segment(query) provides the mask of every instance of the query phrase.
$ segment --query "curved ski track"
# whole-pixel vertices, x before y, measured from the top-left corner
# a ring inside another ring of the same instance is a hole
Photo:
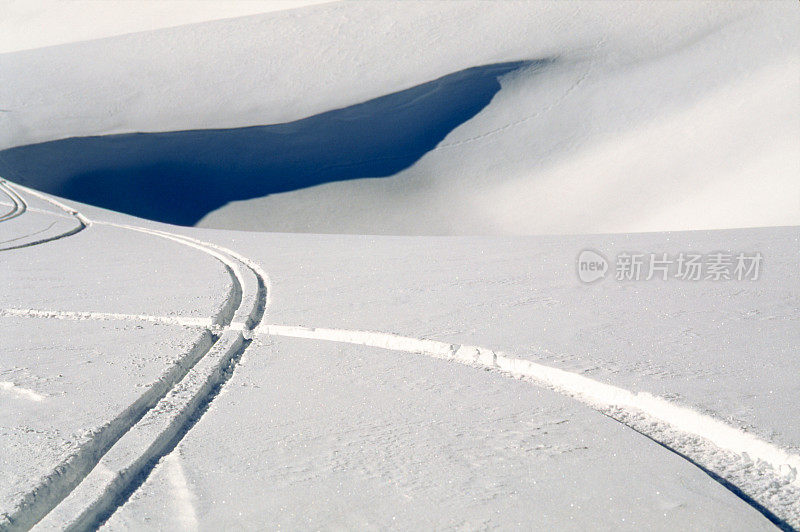
[[[232,373],[232,369],[255,335],[287,336],[372,346],[444,359],[525,379],[577,400],[631,428],[692,463],[764,515],[781,530],[800,529],[800,457],[716,419],[648,393],[636,393],[563,370],[512,357],[484,348],[401,336],[389,333],[267,324],[262,321],[269,295],[269,277],[257,263],[227,248],[187,236],[135,226],[87,220],[80,213],[35,191],[24,189],[66,211],[82,223],[79,231],[93,223],[156,236],[205,252],[222,263],[235,284],[219,314],[210,320],[185,321],[187,326],[205,326],[204,339],[176,365],[181,369],[159,383],[159,391],[137,405],[140,412],[123,414],[103,429],[116,434],[111,438],[101,430],[87,445],[94,460],[81,457],[55,471],[9,523],[0,523],[0,529],[26,529],[39,522],[40,528],[91,529],[101,526],[143,482],[157,461],[169,454],[198,419]],[[173,319],[148,316],[7,309],[0,314],[56,317],[62,319],[142,319],[148,321]],[[7,183],[0,187],[14,202],[15,217],[25,211],[24,202]],[[39,503],[40,495],[46,495],[47,504]],[[754,474],[761,477],[751,486]]]
[[[102,222],[96,223],[170,240],[205,253],[222,263],[232,280],[232,288],[225,303],[190,351],[182,356],[135,402],[107,424],[96,430],[88,442],[26,495],[11,514],[0,517],[0,530],[28,530],[45,517],[56,516],[59,520],[55,527],[76,529],[95,528],[121,503],[120,499],[136,485],[144,473],[177,443],[176,437],[185,434],[187,423],[192,422],[213,397],[217,390],[230,376],[232,368],[251,341],[250,331],[261,322],[266,304],[266,281],[234,252],[191,238],[146,228]],[[80,222],[75,230],[19,246],[26,247],[70,236],[93,224],[79,212],[38,192],[15,185],[63,210]],[[98,471],[97,464],[119,447],[129,453],[128,460],[117,463],[109,482],[108,467],[103,468],[104,482],[93,484],[91,474]],[[13,189],[4,182],[3,190],[16,205],[5,219],[23,214],[26,203]],[[85,484],[96,489],[91,498],[81,497],[77,505],[70,504],[71,499]],[[152,430],[154,411],[158,413],[159,431]],[[137,453],[130,457],[131,449]]]
[[[6,213],[0,216],[0,222],[14,218],[24,213],[27,207],[27,205],[23,199],[12,189],[8,186],[4,179],[0,179],[0,190],[12,201],[12,209]]]
[[[13,188],[19,188],[53,205],[62,210],[71,218],[75,220],[76,224],[73,228],[65,232],[52,235],[35,240],[14,245],[0,247],[0,251],[5,251],[33,246],[67,237],[76,234],[89,226],[91,222],[77,211],[56,200],[29,188],[18,185],[11,186],[6,180],[0,179],[0,190],[10,198],[13,204],[12,210],[0,218],[0,222],[7,221],[23,214],[29,210],[27,203]],[[24,238],[41,233],[46,233],[52,225],[45,230],[22,236]],[[36,210],[41,213],[61,217],[60,215],[48,211]]]

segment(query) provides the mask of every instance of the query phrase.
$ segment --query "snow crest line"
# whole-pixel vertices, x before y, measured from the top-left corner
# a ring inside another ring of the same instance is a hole
[[[258,332],[258,326],[268,303],[271,292],[269,285],[269,278],[265,271],[256,263],[250,259],[232,250],[216,244],[176,233],[141,227],[102,221],[94,221],[99,225],[103,225],[140,232],[168,239],[199,250],[214,257],[226,265],[242,286],[247,286],[247,302],[250,309],[249,313],[237,312],[234,317],[234,321],[245,323],[240,328],[249,339]],[[255,286],[251,286],[253,281],[255,281]],[[249,270],[249,274],[242,273]],[[232,324],[228,322],[226,326]]]
[[[81,213],[73,208],[49,196],[38,191],[22,185],[14,183],[13,188],[17,188],[23,190],[27,193],[43,200],[57,207],[63,211],[77,219],[82,225],[82,229],[90,226],[93,223]]]
[[[98,221],[97,224],[142,233],[176,242],[182,245],[193,248],[213,257],[223,264],[234,281],[234,285],[227,303],[212,320],[213,325],[224,327],[228,326],[233,320],[237,310],[240,306],[243,288],[246,282],[239,266],[236,262],[223,254],[200,243],[188,240],[178,235],[142,227]]]
[[[568,371],[513,357],[482,347],[447,343],[434,340],[412,338],[389,333],[279,325],[266,325],[262,328],[269,335],[332,341],[380,348],[430,356],[481,368],[499,371],[515,378],[526,379],[579,401],[656,441],[715,477],[722,479],[723,484],[781,528],[800,528],[800,456],[788,452],[751,434],[688,407],[682,406],[646,392],[634,392]]]
[[[256,301],[251,313],[246,319],[243,328],[245,332],[252,331],[252,335],[262,334],[264,325],[261,320],[266,309],[269,305],[272,291],[268,274],[259,264],[247,257],[231,249],[213,243],[200,240],[189,236],[149,229],[146,231],[155,233],[168,238],[176,238],[184,241],[189,245],[197,245],[210,250],[212,253],[217,252],[229,256],[242,264],[254,274],[257,285],[255,291]],[[106,222],[96,222],[98,223],[134,229],[142,229],[129,226],[123,226]],[[234,323],[234,327],[238,324]]]

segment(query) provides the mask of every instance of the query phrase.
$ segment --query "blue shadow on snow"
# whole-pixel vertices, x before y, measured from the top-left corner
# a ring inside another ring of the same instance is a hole
[[[0,174],[27,186],[81,202],[144,218],[180,225],[195,225],[203,216],[229,202],[299,189],[329,182],[392,175],[410,166],[436,146],[449,132],[481,111],[500,89],[499,77],[520,68],[550,63],[550,59],[487,65],[466,69],[414,87],[361,103],[288,123],[228,129],[213,129],[78,137],[0,150]]]

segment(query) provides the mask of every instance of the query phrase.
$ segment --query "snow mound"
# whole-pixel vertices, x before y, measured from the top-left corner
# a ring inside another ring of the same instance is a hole
[[[100,202],[119,186],[118,197],[104,205],[147,218],[214,227],[282,231],[432,234],[509,234],[644,231],[800,224],[800,101],[795,97],[800,89],[800,14],[795,3],[678,4],[578,3],[547,5],[525,2],[498,2],[489,10],[481,2],[337,3],[145,32],[0,55],[0,69],[7,74],[0,90],[0,147],[19,149],[0,152],[6,177],[75,199]],[[534,67],[496,71],[487,88],[472,75],[514,61],[533,61]],[[124,204],[131,191],[150,191],[151,208]],[[191,202],[193,212],[169,213]],[[137,131],[153,135],[112,136]]]

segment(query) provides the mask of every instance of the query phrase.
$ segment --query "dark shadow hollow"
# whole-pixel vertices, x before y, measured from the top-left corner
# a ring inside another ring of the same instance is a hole
[[[413,164],[434,147],[450,132],[482,110],[500,89],[499,76],[527,67],[542,67],[553,61],[547,59],[487,65],[466,69],[424,84],[358,104],[288,123],[240,128],[128,134],[72,138],[0,150],[0,174],[30,187],[81,202],[145,218],[181,225],[193,225],[208,213],[229,202],[308,187],[328,182],[361,178],[391,176]]]

